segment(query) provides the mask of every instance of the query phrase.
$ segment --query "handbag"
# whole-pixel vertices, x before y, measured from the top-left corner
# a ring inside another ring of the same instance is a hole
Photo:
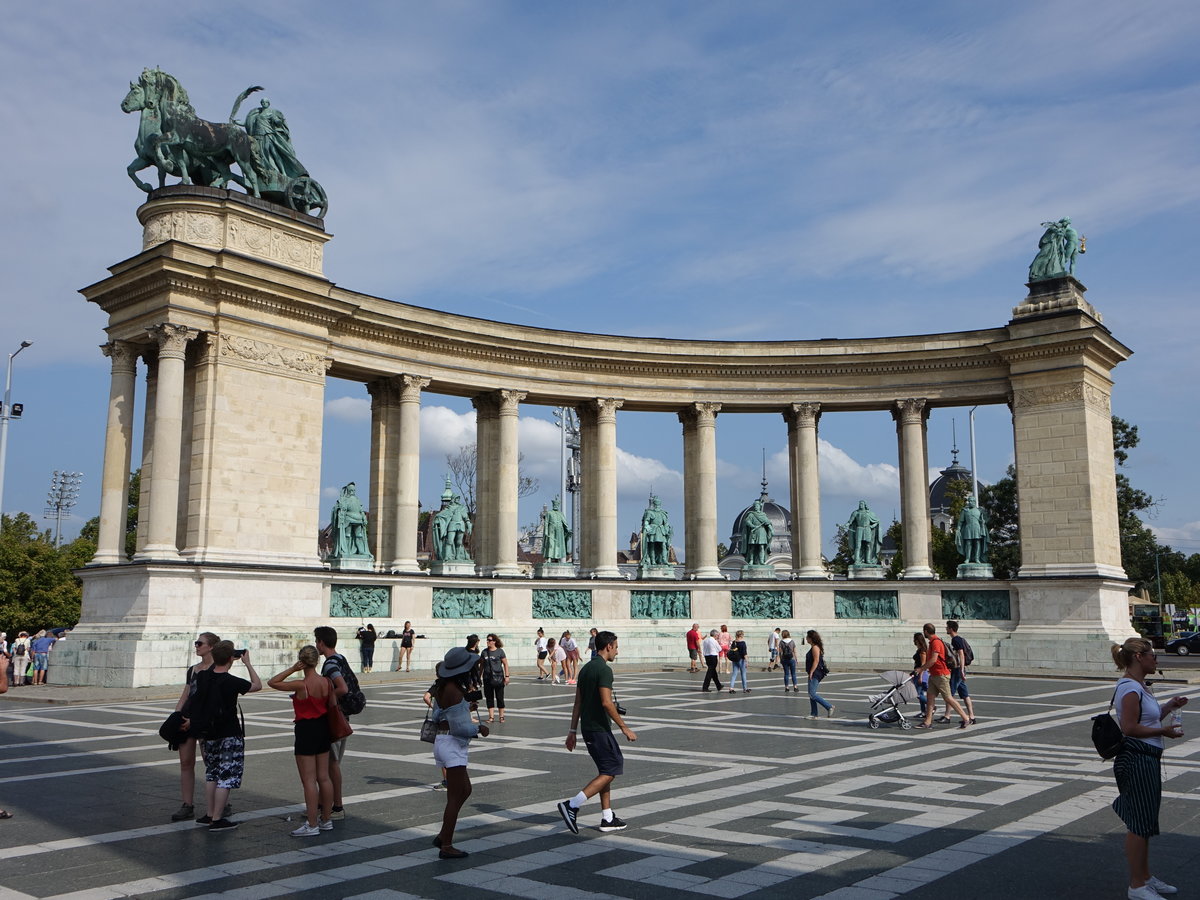
[[[1111,713],[1115,699],[1115,689],[1113,698],[1110,702],[1109,708],[1103,713],[1092,718],[1092,741],[1097,752],[1101,758],[1105,760],[1112,759],[1125,748],[1125,736],[1116,720],[1112,717]]]
[[[170,750],[177,751],[188,739],[191,735],[187,732],[182,730],[182,724],[185,717],[182,711],[173,711],[160,726],[158,733],[160,737],[167,742]]]
[[[435,743],[437,732],[437,723],[430,718],[428,708],[420,730],[420,741],[428,743]]]
[[[327,699],[327,706],[326,719],[331,741],[335,743],[341,741],[354,733],[346,716],[336,701],[332,702],[332,692]]]

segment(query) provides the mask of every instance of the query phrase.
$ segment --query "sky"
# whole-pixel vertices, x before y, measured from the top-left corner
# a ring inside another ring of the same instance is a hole
[[[26,414],[10,424],[2,510],[41,516],[54,469],[83,472],[79,502],[63,529],[68,538],[98,510],[109,365],[100,353],[105,316],[76,293],[141,248],[136,208],[145,198],[125,175],[138,122],[118,105],[142,67],[159,65],[183,82],[200,116],[223,122],[238,92],[254,84],[287,116],[298,157],[330,195],[325,275],[345,288],[416,305],[506,322],[587,332],[703,339],[852,338],[1002,327],[1021,300],[1043,222],[1069,215],[1088,242],[1076,272],[1107,326],[1135,355],[1116,369],[1112,411],[1140,428],[1127,471],[1134,484],[1162,501],[1148,523],[1168,545],[1200,553],[1200,481],[1190,474],[1200,433],[1195,395],[1200,286],[1194,259],[1199,220],[1200,5],[1173,1],[1147,7],[1118,0],[964,3],[624,2],[270,2],[187,5],[67,1],[8,6],[0,41],[0,111],[6,124],[0,353],[34,342],[14,360],[13,397]],[[821,418],[822,529],[827,545],[861,498],[888,521],[900,507],[895,426],[885,413],[833,413]],[[668,414],[618,413],[619,545],[637,527],[650,490],[661,496],[683,545],[681,425]],[[786,428],[781,416],[725,415],[717,419],[719,537],[726,541],[735,515],[757,497],[764,467],[773,497],[787,504]],[[369,412],[363,384],[328,381],[321,504],[324,521],[340,484],[368,481]],[[427,393],[422,410],[422,503],[436,507],[447,455],[474,438],[474,419],[465,401]],[[519,437],[527,471],[543,488],[521,502],[520,525],[530,524],[558,490],[558,434],[549,409],[523,406]],[[1013,456],[1008,409],[982,406],[974,418],[980,479],[1000,479]],[[928,425],[932,474],[950,463],[954,439],[968,463],[968,410],[935,410]]]

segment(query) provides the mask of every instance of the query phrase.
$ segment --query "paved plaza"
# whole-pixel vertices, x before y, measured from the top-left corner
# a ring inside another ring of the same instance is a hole
[[[455,843],[472,854],[466,861],[440,861],[429,839],[439,828],[445,795],[436,791],[430,747],[417,740],[427,679],[372,685],[344,764],[347,817],[318,838],[291,838],[300,808],[288,696],[268,690],[243,699],[248,738],[247,779],[232,798],[238,830],[217,834],[169,818],[178,807],[178,759],[155,734],[174,700],[144,700],[65,707],[0,701],[0,803],[17,817],[0,823],[1,897],[139,898],[288,897],[376,900],[467,895],[562,898],[738,896],[871,900],[949,890],[961,898],[1124,898],[1123,827],[1108,807],[1115,794],[1110,769],[1090,748],[1088,718],[1106,705],[1115,681],[972,676],[978,724],[964,731],[944,724],[931,732],[867,727],[867,697],[884,686],[877,674],[836,672],[822,691],[838,707],[834,718],[809,721],[807,696],[783,693],[777,676],[754,672],[750,694],[701,693],[699,674],[623,671],[618,660],[616,691],[640,740],[625,745],[627,774],[614,783],[614,807],[629,829],[601,835],[597,800],[581,809],[579,836],[567,832],[554,805],[579,790],[595,773],[586,751],[562,748],[574,690],[514,677],[508,719],[470,752],[474,793],[464,809]],[[1151,844],[1155,873],[1181,887],[1180,898],[1200,894],[1200,715],[1185,715],[1185,738],[1167,747],[1162,835]],[[1160,686],[1160,694],[1186,693],[1199,703],[1200,686]]]

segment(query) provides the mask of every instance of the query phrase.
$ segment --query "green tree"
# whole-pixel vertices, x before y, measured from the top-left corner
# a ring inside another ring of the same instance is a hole
[[[1162,600],[1164,604],[1173,604],[1179,609],[1185,609],[1193,607],[1200,607],[1200,586],[1181,571],[1167,573],[1162,576]]]
[[[140,468],[130,473],[130,485],[127,506],[125,529],[125,557],[132,557],[136,550],[137,526],[139,511],[140,489]],[[85,538],[94,544],[98,544],[99,531],[99,517],[97,516],[88,520],[81,529],[80,538]]]
[[[1117,467],[1116,480],[1118,523],[1123,568],[1137,590],[1155,581],[1156,557],[1174,551],[1160,545],[1153,533],[1143,522],[1141,514],[1153,515],[1160,501],[1145,492],[1133,487],[1128,477],[1121,470],[1129,460],[1129,451],[1139,444],[1138,427],[1114,415],[1112,419],[1114,456]]]
[[[905,566],[903,543],[903,526],[899,521],[894,520],[884,535],[891,538],[898,550],[892,560],[886,577],[895,581],[902,572]]]
[[[989,561],[997,578],[1008,579],[1016,577],[1020,564],[1020,547],[1019,516],[1015,467],[1011,464],[1007,469],[1005,477],[990,485],[980,487],[980,506],[987,512],[990,529],[990,550]]]
[[[61,548],[55,548],[49,529],[42,532],[32,517],[24,512],[12,517],[4,516],[3,532],[0,536],[0,628],[13,634],[22,629],[31,630],[75,623],[79,618],[81,606],[81,583],[71,572],[82,565],[95,553],[95,545],[85,538],[79,538]]]
[[[837,550],[833,558],[828,560],[827,567],[832,574],[847,575],[852,558],[848,528],[844,525],[838,524],[835,536],[835,545]]]

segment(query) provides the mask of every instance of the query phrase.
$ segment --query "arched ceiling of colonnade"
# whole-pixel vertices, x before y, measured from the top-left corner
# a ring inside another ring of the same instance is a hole
[[[468,396],[500,388],[527,391],[527,403],[564,405],[602,396],[623,398],[626,409],[673,411],[693,401],[721,402],[726,411],[776,410],[798,400],[814,400],[838,409],[885,409],[899,397],[924,396],[933,406],[1006,402],[1008,367],[988,346],[1009,337],[1005,328],[938,334],[798,341],[713,341],[677,340],[549,330],[457,315],[335,289],[332,298],[355,309],[331,329],[332,376],[365,382],[389,374],[419,374],[432,378],[431,391]]]

